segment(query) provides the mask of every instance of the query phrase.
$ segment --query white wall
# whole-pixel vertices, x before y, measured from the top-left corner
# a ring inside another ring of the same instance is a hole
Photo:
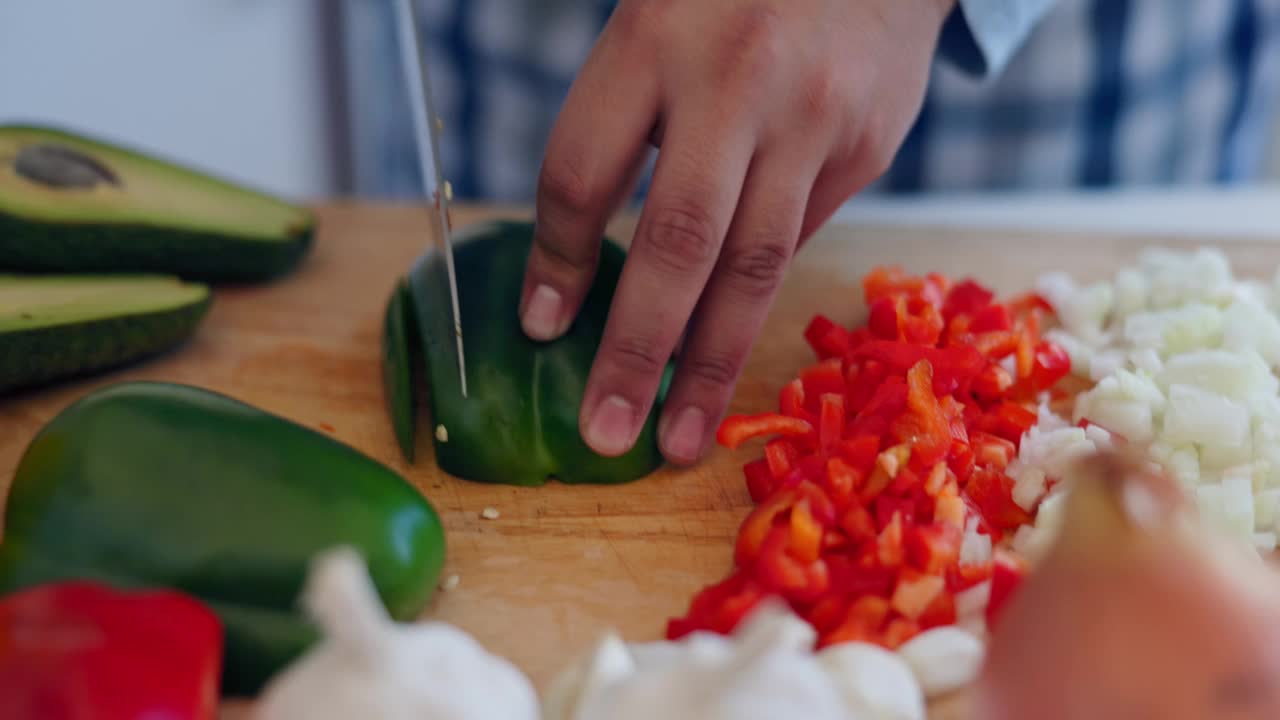
[[[22,120],[64,124],[168,155],[173,159],[286,196],[300,198],[327,194],[335,187],[326,115],[330,108],[320,62],[319,3],[312,0],[3,0],[0,4],[0,123]]]

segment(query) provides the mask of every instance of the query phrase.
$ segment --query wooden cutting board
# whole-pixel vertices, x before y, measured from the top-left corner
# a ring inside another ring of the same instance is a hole
[[[682,614],[696,591],[729,572],[736,528],[751,506],[739,467],[761,452],[755,444],[733,453],[719,448],[693,469],[667,470],[626,486],[518,488],[471,483],[447,476],[435,469],[425,432],[418,462],[410,468],[401,460],[386,413],[380,373],[380,337],[384,304],[394,281],[424,248],[427,218],[419,209],[395,205],[333,204],[322,207],[315,251],[295,274],[267,287],[219,289],[211,314],[195,339],[176,352],[110,375],[0,400],[0,492],[6,494],[21,453],[36,431],[59,411],[92,388],[128,379],[182,381],[222,392],[333,435],[405,474],[440,511],[448,534],[448,558],[443,576],[458,575],[457,589],[438,593],[425,616],[456,624],[523,669],[541,689],[561,667],[612,627],[634,642],[661,638],[667,618]],[[859,278],[877,264],[899,264],[911,272],[940,271],[954,276],[971,275],[1005,294],[1027,290],[1039,271],[1066,270],[1081,278],[1102,279],[1152,241],[1100,236],[885,230],[829,226],[800,252],[737,390],[730,412],[758,412],[775,408],[778,389],[813,359],[800,333],[813,313],[821,312],[845,324],[862,319]],[[1238,274],[1269,273],[1280,263],[1280,243],[1233,241],[1224,245]],[[527,209],[458,209],[455,225],[497,216],[527,218]],[[934,718],[966,717],[962,697],[935,704]],[[632,224],[625,218],[611,228],[615,238],[630,239]],[[231,702],[226,718],[247,718],[248,705]],[[1212,239],[1170,239],[1163,246],[1192,247]],[[502,513],[491,521],[480,516],[487,506]]]

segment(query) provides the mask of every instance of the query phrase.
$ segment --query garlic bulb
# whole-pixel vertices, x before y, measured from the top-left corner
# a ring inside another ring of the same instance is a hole
[[[925,720],[926,711],[923,693],[910,667],[904,659],[893,652],[874,644],[855,642],[830,646],[819,653],[819,661],[840,689],[848,707],[849,717],[859,720]]]
[[[544,720],[784,720],[792,718],[811,720],[923,720],[923,696],[906,663],[894,654],[877,648],[870,650],[848,647],[813,653],[814,630],[782,604],[765,603],[746,619],[732,638],[709,633],[694,633],[678,642],[658,642],[625,646],[612,635],[558,677],[544,702]]]
[[[324,631],[325,638],[268,683],[255,710],[256,720],[350,720],[354,718],[378,718],[382,720],[539,720],[538,697],[528,679],[508,661],[489,653],[469,635],[445,623],[433,622],[398,625],[388,617],[369,579],[362,558],[350,548],[338,548],[315,558],[304,594],[305,606]]]
[[[928,699],[938,697],[963,688],[976,679],[980,670],[985,649],[983,642],[975,635],[959,628],[943,626],[929,630],[913,638],[898,648],[897,653],[907,662]]]

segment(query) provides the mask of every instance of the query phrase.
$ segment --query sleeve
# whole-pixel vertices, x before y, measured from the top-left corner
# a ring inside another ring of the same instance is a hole
[[[1033,29],[1055,4],[1056,0],[957,0],[957,6],[944,25],[940,38],[939,55],[966,73],[981,77],[998,75],[1025,41]]]

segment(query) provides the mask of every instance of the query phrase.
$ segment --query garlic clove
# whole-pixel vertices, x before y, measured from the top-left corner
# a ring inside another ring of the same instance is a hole
[[[849,711],[849,716],[858,720],[925,720],[926,715],[924,694],[911,669],[905,660],[893,652],[872,644],[855,642],[835,645],[825,648],[816,655],[819,661],[841,691]]]
[[[909,665],[926,697],[932,699],[963,688],[976,679],[980,670],[985,647],[980,639],[971,633],[956,627],[939,627],[925,632],[913,638],[899,648],[897,652]]]
[[[713,632],[699,631],[683,637],[679,642],[665,641],[629,644],[628,648],[639,670],[644,670],[667,665],[677,662],[686,661],[697,664],[713,664],[726,661],[734,652],[732,639]]]
[[[543,720],[770,720],[795,717],[810,720],[847,720],[851,717],[839,690],[812,653],[813,630],[783,605],[761,605],[730,637],[709,633],[693,633],[679,641],[636,644],[627,647],[635,672],[616,675],[586,692],[579,692],[572,714],[551,714]],[[585,672],[579,663],[578,677],[571,668],[557,684],[571,698]],[[551,709],[562,713],[563,703]]]
[[[636,663],[629,650],[615,633],[610,632],[598,644],[555,677],[545,693],[542,702],[542,720],[575,720],[578,716],[578,710],[585,698],[592,697],[606,687],[627,677],[636,671]]]
[[[379,602],[360,555],[348,548],[339,548],[316,556],[304,592],[304,604],[320,625],[325,636],[305,654],[271,680],[263,692],[254,712],[255,720],[321,720],[375,717],[381,720],[479,720],[498,717],[513,720],[539,720],[538,696],[529,680],[511,663],[486,651],[474,638],[457,628],[438,622],[400,624],[392,622]]]

